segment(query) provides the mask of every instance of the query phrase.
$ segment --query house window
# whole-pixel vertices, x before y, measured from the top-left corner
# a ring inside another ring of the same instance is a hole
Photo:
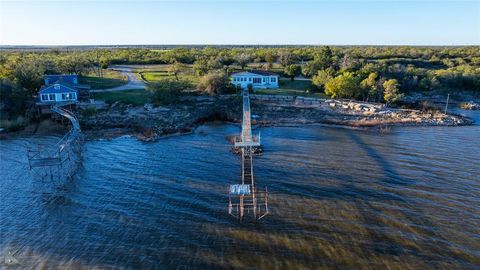
[[[72,93],[72,99],[75,100],[77,99],[76,94],[77,93]]]
[[[44,101],[48,101],[48,95],[44,94],[41,95],[41,100]]]
[[[72,100],[73,98],[74,93],[62,93],[61,96],[62,94],[61,98],[62,96],[62,100]]]
[[[253,82],[254,84],[258,84],[261,83],[261,78],[253,78]]]
[[[271,80],[272,83],[276,82],[276,78],[274,77],[272,77]]]
[[[249,82],[253,81],[252,80],[251,76],[250,78],[249,76]]]

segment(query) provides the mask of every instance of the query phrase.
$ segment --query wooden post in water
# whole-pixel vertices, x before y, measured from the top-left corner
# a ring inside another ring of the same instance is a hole
[[[447,110],[449,101],[449,93],[447,96],[447,101],[446,102],[444,114],[447,114]]]

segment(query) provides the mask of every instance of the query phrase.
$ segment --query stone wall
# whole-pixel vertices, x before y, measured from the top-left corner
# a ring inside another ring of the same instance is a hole
[[[268,95],[257,95],[253,94],[250,98],[254,101],[269,102],[274,103],[279,105],[294,106],[316,107],[320,108],[329,109],[338,109],[354,111],[361,112],[377,112],[383,109],[385,105],[378,103],[373,103],[361,102],[349,100],[338,100],[319,98],[314,97],[294,96]]]

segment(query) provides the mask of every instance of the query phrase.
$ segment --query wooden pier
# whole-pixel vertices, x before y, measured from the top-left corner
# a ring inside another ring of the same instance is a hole
[[[242,94],[243,98],[243,109],[242,130],[240,140],[235,141],[235,147],[241,148],[241,183],[239,184],[230,185],[229,196],[228,213],[233,216],[241,220],[243,219],[246,214],[252,214],[254,219],[260,219],[264,217],[268,214],[268,192],[266,186],[264,190],[260,190],[256,187],[255,182],[253,160],[253,147],[257,147],[260,146],[260,135],[252,135],[251,124],[251,119],[250,100],[248,91],[244,90]]]
[[[31,175],[35,184],[41,184],[36,188],[43,193],[53,193],[60,186],[64,184],[65,180],[72,177],[75,170],[80,159],[82,142],[83,142],[79,123],[74,113],[62,107],[73,105],[70,103],[62,103],[51,106],[51,111],[70,120],[72,127],[68,133],[53,145],[39,146],[34,149],[28,149],[27,154]]]

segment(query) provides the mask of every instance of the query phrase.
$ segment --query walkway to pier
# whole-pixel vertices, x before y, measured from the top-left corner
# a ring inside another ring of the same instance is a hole
[[[240,141],[235,141],[235,147],[256,147],[260,146],[260,135],[252,136],[251,123],[251,117],[250,100],[248,91],[244,90],[242,95],[243,97],[243,113],[242,128],[242,132],[240,137]]]
[[[73,103],[64,103],[52,106],[51,111],[56,113],[70,120],[72,127],[68,133],[52,146],[39,146],[35,149],[28,149],[27,154],[31,174],[35,184],[41,184],[39,191],[50,193],[55,192],[64,182],[66,178],[71,178],[75,170],[80,159],[82,140],[82,136],[79,123],[74,113],[62,107],[70,105]]]
[[[253,164],[253,147],[260,147],[260,136],[256,136],[252,135],[250,101],[248,90],[244,90],[242,95],[243,97],[243,113],[242,130],[240,138],[240,141],[235,141],[235,147],[240,147],[241,149],[242,166],[241,177],[241,183],[239,184],[230,185],[229,200],[228,210],[229,214],[243,220],[246,211],[248,213],[252,212],[254,219],[260,219],[268,214],[268,193],[266,187],[264,191],[260,191],[256,188],[255,183]]]

